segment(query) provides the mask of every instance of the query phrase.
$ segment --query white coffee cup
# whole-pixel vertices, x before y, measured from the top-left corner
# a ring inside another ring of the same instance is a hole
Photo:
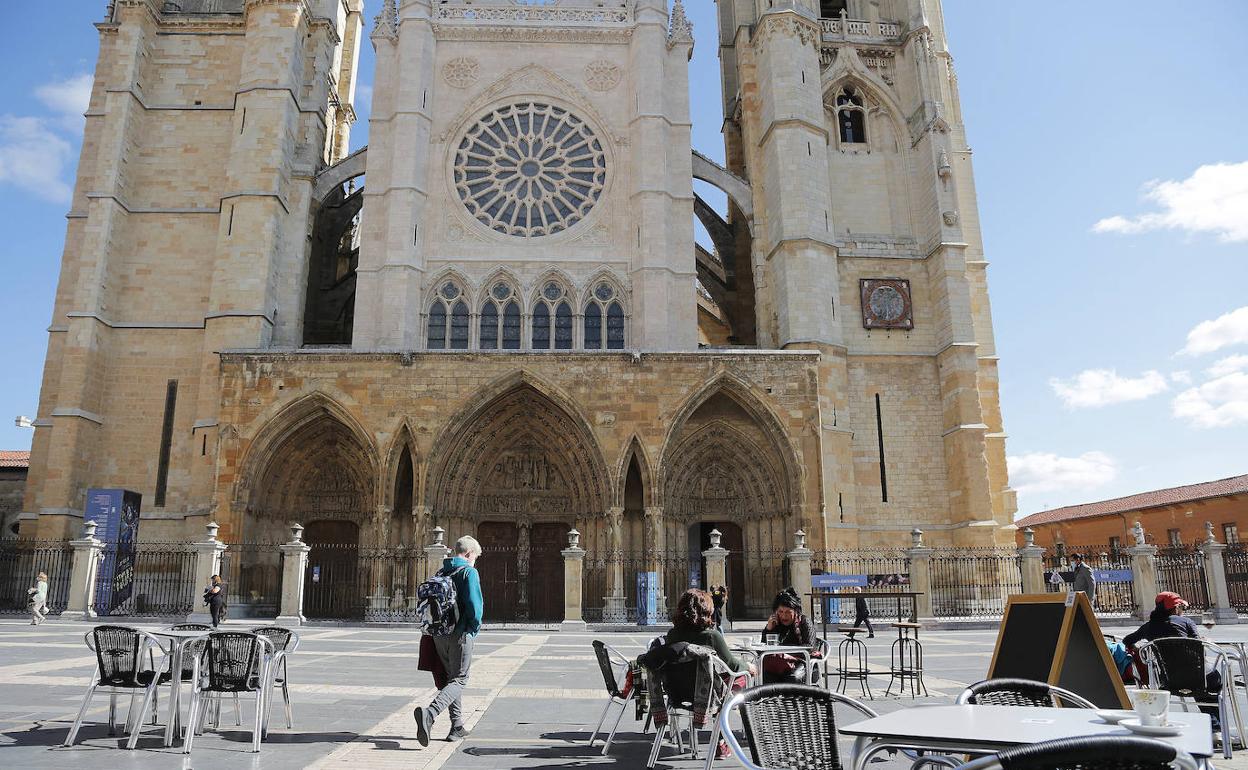
[[[1150,726],[1163,726],[1167,724],[1167,715],[1170,703],[1170,692],[1163,690],[1155,690],[1141,689],[1129,691],[1129,695],[1141,725]]]

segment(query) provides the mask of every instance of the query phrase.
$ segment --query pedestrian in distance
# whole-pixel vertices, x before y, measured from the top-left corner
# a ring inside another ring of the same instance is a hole
[[[1090,601],[1095,605],[1096,601],[1096,583],[1094,574],[1084,561],[1083,556],[1077,553],[1071,556],[1073,568],[1072,589],[1076,592],[1084,592]]]
[[[218,628],[221,622],[225,619],[226,609],[226,596],[224,586],[220,575],[211,575],[210,584],[205,590],[203,597],[204,604],[209,607],[213,628]]]
[[[868,631],[868,638],[874,638],[874,633],[870,618],[869,609],[865,597],[861,596],[862,589],[858,586],[854,587],[855,596],[854,600],[855,612],[855,618],[854,627],[856,628],[865,622],[866,627]]]
[[[721,585],[710,588],[710,592],[713,604],[713,617],[714,627],[722,632],[723,620],[723,612],[727,596],[727,590],[725,586]]]
[[[474,565],[481,552],[481,546],[475,538],[465,535],[456,541],[454,557],[444,559],[442,569],[418,587],[419,608],[424,632],[432,637],[435,649],[445,671],[446,683],[428,706],[414,708],[413,715],[417,728],[417,738],[423,748],[428,746],[430,728],[443,711],[449,711],[452,726],[446,740],[458,740],[467,736],[462,709],[462,693],[468,681],[475,639],[481,627],[483,601],[479,575]]]
[[[31,625],[39,625],[45,620],[48,609],[46,604],[48,589],[48,575],[44,572],[39,572],[36,577],[36,585],[28,590],[28,607],[32,616]]]

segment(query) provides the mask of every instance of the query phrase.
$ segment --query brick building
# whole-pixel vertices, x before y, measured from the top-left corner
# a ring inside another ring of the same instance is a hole
[[[1248,539],[1248,474],[1224,479],[1152,491],[1104,501],[1063,507],[1030,515],[1018,520],[1016,537],[1019,545],[1023,544],[1022,529],[1034,529],[1036,545],[1054,549],[1060,543],[1063,547],[1126,546],[1134,543],[1129,531],[1138,520],[1145,529],[1148,543],[1158,545],[1191,545],[1206,538],[1205,522],[1213,523],[1215,536],[1220,542],[1237,543]]]
[[[17,535],[19,517],[26,485],[30,456],[30,451],[14,451],[0,450],[0,539]]]

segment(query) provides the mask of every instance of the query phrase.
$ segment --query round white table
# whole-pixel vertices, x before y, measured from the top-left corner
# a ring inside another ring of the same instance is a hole
[[[151,631],[152,636],[169,640],[170,648],[167,652],[171,659],[170,672],[170,705],[164,741],[166,747],[171,746],[180,725],[180,688],[182,677],[183,656],[187,643],[206,636],[212,631],[198,630],[175,630],[171,628]]]
[[[806,684],[811,684],[813,668],[811,664],[811,648],[801,646],[781,645],[770,645],[754,641],[750,641],[736,646],[736,650],[754,657],[758,664],[758,679],[762,682],[764,677],[763,668],[764,658],[773,655],[790,655],[803,658],[806,668]]]

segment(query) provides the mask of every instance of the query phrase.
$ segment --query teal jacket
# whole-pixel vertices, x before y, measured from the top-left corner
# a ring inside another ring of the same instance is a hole
[[[483,611],[483,602],[479,574],[463,557],[444,558],[443,570],[448,573],[460,567],[466,568],[451,577],[456,586],[456,600],[459,614],[459,618],[455,629],[456,633],[475,637],[480,629]]]

